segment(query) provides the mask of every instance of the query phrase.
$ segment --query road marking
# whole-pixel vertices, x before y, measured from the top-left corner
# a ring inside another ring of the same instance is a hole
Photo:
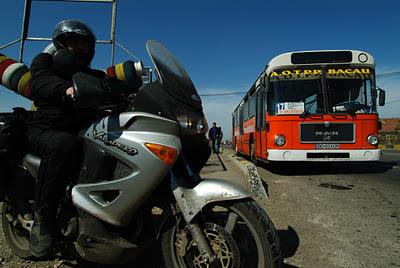
[[[400,153],[385,153],[384,151],[383,155],[396,155],[400,156]]]

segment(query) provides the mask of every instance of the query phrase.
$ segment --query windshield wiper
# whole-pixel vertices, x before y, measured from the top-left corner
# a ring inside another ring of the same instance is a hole
[[[310,115],[310,112],[309,111],[315,102],[316,102],[318,98],[317,95],[314,99],[306,103],[305,105],[308,105],[304,112],[301,114],[300,115],[301,118],[305,118],[306,116]]]
[[[355,116],[355,113],[346,102],[345,104],[343,104],[344,107],[348,113],[349,114],[353,117]]]
[[[344,102],[342,103],[337,104],[339,105],[343,105],[343,106],[347,112],[347,113],[353,117],[356,117],[356,112],[358,109],[359,108],[352,103]]]

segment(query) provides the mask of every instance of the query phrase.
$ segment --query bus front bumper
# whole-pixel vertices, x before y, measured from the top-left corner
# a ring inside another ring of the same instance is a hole
[[[267,151],[268,155],[267,160],[272,161],[327,161],[325,162],[334,161],[380,161],[380,149],[360,150],[274,150],[272,149]]]

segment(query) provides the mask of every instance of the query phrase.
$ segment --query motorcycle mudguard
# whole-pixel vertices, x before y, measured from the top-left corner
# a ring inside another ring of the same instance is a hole
[[[189,222],[199,213],[204,206],[210,203],[214,202],[250,198],[252,194],[248,191],[244,189],[240,186],[225,180],[213,179],[208,179],[200,182],[197,186],[192,189],[178,187],[173,190],[174,195],[180,209],[186,221]]]

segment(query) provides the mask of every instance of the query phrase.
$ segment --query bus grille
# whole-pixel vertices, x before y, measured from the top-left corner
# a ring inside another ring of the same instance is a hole
[[[352,123],[337,123],[325,122],[323,123],[301,123],[300,128],[300,142],[303,143],[355,143],[355,125]]]

